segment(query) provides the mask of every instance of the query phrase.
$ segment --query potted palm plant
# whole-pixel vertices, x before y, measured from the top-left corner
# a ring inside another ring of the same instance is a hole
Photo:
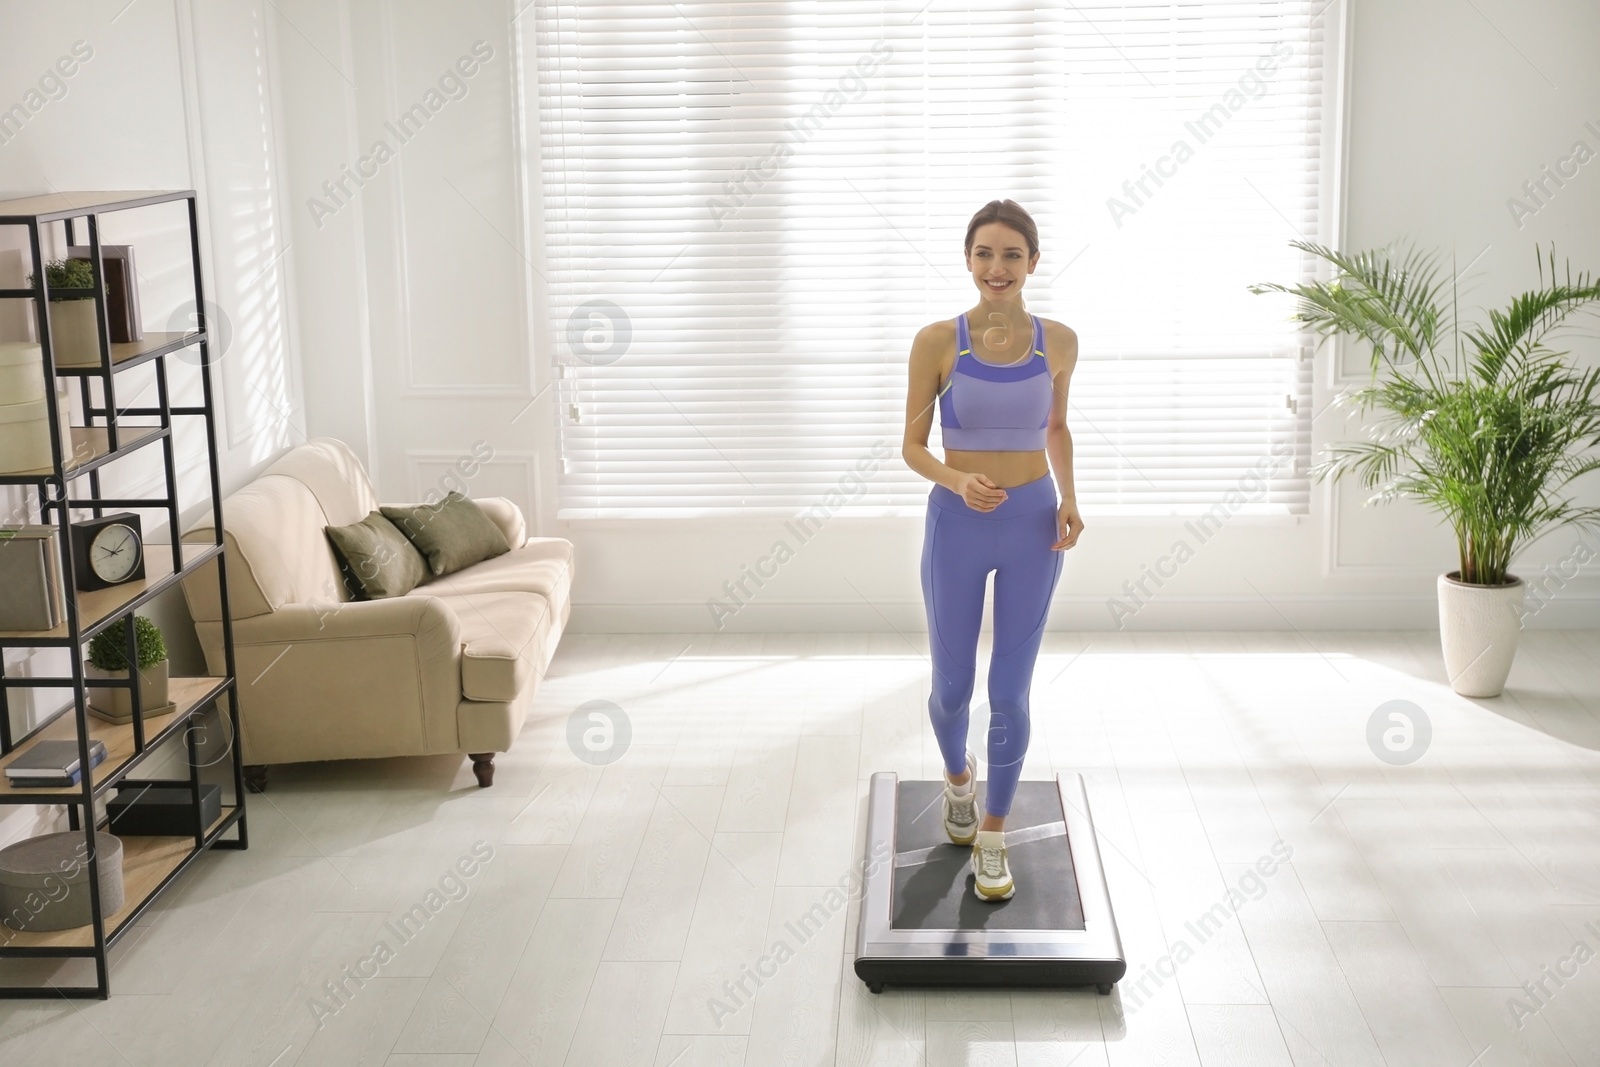
[[[139,676],[138,683],[142,715],[158,714],[171,708],[168,698],[168,661],[163,639],[158,627],[148,618],[135,616],[135,634]],[[90,642],[86,676],[90,678],[123,679],[128,677],[128,664],[125,648],[125,630],[121,625],[111,627],[97,635]],[[132,692],[130,688],[101,686],[88,688],[89,708],[100,718],[115,723],[127,723],[132,719]]]
[[[1294,318],[1323,336],[1345,334],[1371,344],[1372,385],[1342,392],[1333,403],[1381,413],[1366,442],[1334,445],[1310,472],[1317,480],[1359,472],[1372,504],[1403,498],[1419,499],[1444,515],[1457,537],[1458,567],[1437,577],[1442,654],[1453,691],[1469,697],[1500,695],[1513,660],[1522,619],[1523,581],[1508,571],[1515,553],[1561,525],[1600,526],[1600,508],[1574,505],[1560,490],[1600,464],[1589,450],[1600,444],[1600,371],[1571,368],[1545,342],[1571,315],[1600,301],[1600,287],[1586,274],[1558,280],[1552,247],[1548,281],[1538,255],[1540,288],[1515,296],[1505,311],[1488,310],[1488,324],[1460,328],[1456,315],[1455,278],[1439,279],[1432,257],[1411,249],[1395,257],[1386,249],[1345,256],[1309,241],[1290,244],[1334,265],[1333,279],[1300,285],[1254,284],[1251,293],[1286,292],[1299,297]],[[1448,315],[1441,303],[1446,284],[1451,288]],[[1392,373],[1378,381],[1383,365]]]
[[[99,365],[101,361],[95,303],[93,299],[93,268],[87,259],[50,260],[44,268],[49,291],[49,317],[52,352],[57,366]],[[30,286],[35,279],[29,276]]]

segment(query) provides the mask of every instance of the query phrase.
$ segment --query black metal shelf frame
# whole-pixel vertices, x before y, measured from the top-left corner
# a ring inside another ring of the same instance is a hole
[[[78,377],[87,424],[104,419],[106,452],[69,468],[61,446],[61,415],[48,388],[46,405],[54,466],[47,475],[0,477],[0,484],[22,485],[36,493],[40,521],[57,525],[66,617],[65,637],[14,636],[0,641],[6,647],[68,647],[71,678],[7,678],[0,658],[0,756],[15,752],[64,715],[72,714],[83,774],[76,792],[32,793],[17,790],[3,799],[6,804],[66,804],[71,828],[85,834],[93,946],[67,948],[0,944],[0,956],[80,956],[94,959],[96,979],[94,986],[0,986],[0,998],[109,997],[108,949],[206,848],[248,848],[234,644],[224,548],[215,404],[195,190],[126,194],[100,200],[62,195],[47,209],[7,213],[13,203],[0,203],[0,225],[27,228],[33,281],[32,288],[0,290],[0,297],[33,299],[46,383],[60,376]],[[131,693],[134,753],[97,784],[90,766],[84,642],[121,621],[128,663],[137,664],[134,611],[200,567],[215,561],[226,670],[209,691],[150,738],[146,738],[136,670],[121,681],[95,679],[96,686],[124,686]],[[181,729],[185,731],[190,799],[195,825],[193,847],[110,931],[99,893],[99,860],[95,848],[94,802]],[[177,201],[185,201],[197,326],[193,332],[116,362],[109,337],[108,303],[101,254],[101,214]],[[171,573],[148,582],[145,589],[100,618],[83,620],[73,582],[72,508],[87,508],[99,518],[106,507],[137,506],[166,510],[173,558]],[[43,253],[44,226],[63,222],[67,245],[73,244],[75,219],[86,219],[101,362],[98,367],[57,368],[50,331],[49,292]],[[215,541],[185,563],[178,500],[172,417],[194,416],[204,420]],[[227,696],[228,743],[235,802],[228,814],[210,830],[201,823],[199,744],[188,723]],[[149,499],[108,498],[101,492],[100,468],[160,440],[167,494]],[[73,704],[13,743],[8,700],[12,688],[48,686],[71,685]],[[197,345],[203,402],[200,407],[172,407],[166,356]],[[116,403],[116,372],[153,363],[157,389],[157,406],[119,409]],[[159,418],[159,425],[118,425],[124,415]],[[72,482],[87,476],[89,496],[71,493]],[[90,379],[101,381],[103,403],[92,403]],[[237,837],[224,839],[222,834],[237,829]]]

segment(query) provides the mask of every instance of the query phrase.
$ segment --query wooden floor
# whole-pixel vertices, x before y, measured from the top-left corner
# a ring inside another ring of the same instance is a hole
[[[478,790],[463,759],[380,760],[275,768],[269,793],[248,797],[251,849],[207,856],[114,952],[109,1001],[0,1001],[0,1062],[9,1065],[556,1065],[1114,1065],[1484,1067],[1600,1061],[1600,632],[1526,631],[1505,696],[1471,701],[1449,691],[1435,633],[1049,634],[1035,674],[1026,779],[1084,773],[1130,970],[1117,992],[866,991],[850,970],[867,779],[878,769],[932,779],[941,766],[925,712],[931,664],[917,635],[568,635],[493,789]],[[1383,762],[1368,744],[1368,721],[1379,706],[1399,699],[1423,709],[1432,738],[1410,766]],[[595,765],[568,717],[588,701],[610,702],[620,759]],[[971,745],[983,759],[985,637]],[[804,939],[793,922],[808,912],[827,921]],[[9,981],[48,966],[5,962]]]

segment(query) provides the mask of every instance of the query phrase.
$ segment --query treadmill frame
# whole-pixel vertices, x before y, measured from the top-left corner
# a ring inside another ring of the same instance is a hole
[[[1055,775],[1084,919],[1084,930],[897,929],[892,926],[894,862],[868,866],[864,872],[854,971],[873,993],[880,992],[885,985],[1047,987],[1094,985],[1104,995],[1125,975],[1127,967],[1111,905],[1082,775]],[[876,771],[870,781],[866,837],[869,856],[878,841],[889,840],[895,854],[897,773]]]

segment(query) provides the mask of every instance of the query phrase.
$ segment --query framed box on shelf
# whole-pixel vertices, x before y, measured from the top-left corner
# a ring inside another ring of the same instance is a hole
[[[63,577],[58,544],[59,532],[56,527],[43,525],[0,526],[0,630],[30,631],[51,629],[65,622],[65,603],[63,593]]]
[[[127,343],[142,340],[143,334],[139,299],[138,278],[132,245],[101,245],[103,268],[106,280],[109,333],[111,343]],[[67,248],[69,258],[91,262],[91,249],[87,246],[74,245]]]

